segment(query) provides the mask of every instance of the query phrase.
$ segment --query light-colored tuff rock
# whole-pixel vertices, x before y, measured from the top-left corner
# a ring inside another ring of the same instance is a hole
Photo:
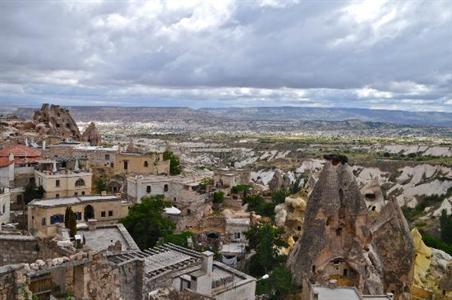
[[[100,144],[101,142],[101,136],[97,128],[94,123],[95,122],[91,122],[87,128],[85,130],[82,135],[82,140],[89,143],[92,146],[96,146]]]
[[[360,191],[359,186],[344,156],[326,156],[327,161],[309,198],[304,216],[303,233],[301,237],[297,242],[289,256],[288,265],[292,271],[297,284],[306,286],[310,283],[328,284],[331,280],[336,280],[338,285],[349,286],[355,286],[362,294],[375,295],[387,293],[394,293],[397,299],[410,299],[411,287],[413,280],[413,268],[415,256],[415,247],[406,221],[396,199],[385,202],[378,188],[378,182],[377,178],[367,181],[366,190],[375,194],[375,199],[367,203]],[[378,202],[379,209],[368,211],[368,204]]]
[[[355,286],[361,293],[375,295],[384,293],[383,272],[383,265],[373,244],[367,208],[346,158],[341,156],[328,156],[318,181],[310,195],[306,210],[302,236],[297,242],[288,259],[288,266],[293,273],[295,281],[298,285],[307,286],[310,281],[325,284],[334,278],[339,284]]]
[[[401,209],[394,198],[386,204],[381,210],[371,229],[373,238],[373,243],[379,256],[383,266],[384,286],[386,292],[391,292],[398,295],[398,299],[410,299],[411,286],[413,279],[413,266],[415,258],[415,249],[408,224],[404,217]]]
[[[305,209],[306,209],[306,198],[302,196],[294,196],[290,197],[286,197],[285,202],[280,204],[275,207],[275,221],[276,225],[285,229],[285,237],[289,245],[289,250],[294,245],[295,241],[297,241],[301,234],[303,225]]]
[[[58,105],[43,104],[40,110],[36,111],[33,116],[33,122],[35,126],[36,131],[41,135],[48,135],[61,137],[67,139],[80,140],[81,136],[77,125],[67,109],[62,108]]]
[[[280,190],[280,189],[289,187],[291,183],[291,181],[290,177],[279,170],[276,170],[272,179],[269,181],[268,185],[271,191],[275,191]]]

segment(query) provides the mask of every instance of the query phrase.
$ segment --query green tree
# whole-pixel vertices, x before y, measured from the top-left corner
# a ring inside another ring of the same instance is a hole
[[[64,219],[65,227],[69,229],[69,233],[71,237],[74,237],[77,231],[76,224],[77,224],[76,215],[72,210],[72,209],[70,206],[66,208]]]
[[[163,195],[156,195],[158,196],[144,197],[141,202],[142,203],[136,204],[129,209],[129,214],[121,221],[134,239],[138,246],[142,249],[150,248],[154,246],[161,237],[165,237],[172,233],[175,228],[175,224],[171,220],[164,216],[164,208],[172,206],[169,202],[164,200]]]
[[[95,186],[95,190],[96,194],[101,194],[102,192],[107,190],[107,186],[105,178],[99,177],[95,180],[94,184]]]
[[[281,189],[272,193],[272,201],[275,206],[279,204],[284,203],[285,199],[289,194],[288,190],[285,189]]]
[[[172,152],[167,150],[163,154],[163,158],[165,161],[168,160],[170,161],[170,175],[178,175],[180,174],[182,169],[181,167],[179,158]]]
[[[213,193],[213,203],[218,204],[219,204],[223,203],[224,199],[224,192],[220,191],[218,191]]]
[[[440,218],[441,238],[445,243],[452,244],[452,216],[447,216],[447,211],[443,208],[442,213]]]
[[[166,243],[171,243],[184,247],[188,247],[188,241],[187,241],[190,236],[193,240],[193,233],[189,231],[183,231],[185,232],[177,233],[170,233],[166,235],[163,239],[163,242]]]
[[[245,234],[249,242],[250,248],[255,249],[256,253],[250,260],[249,271],[254,276],[262,276],[269,273],[272,269],[284,261],[284,256],[280,255],[280,248],[289,246],[282,236],[285,231],[281,228],[276,227],[269,223],[259,223],[252,226]]]
[[[231,188],[231,192],[235,194],[242,192],[243,192],[243,197],[246,197],[248,193],[251,188],[251,186],[246,184],[240,184]]]
[[[44,195],[45,191],[43,187],[42,186],[38,186],[38,188],[34,183],[30,183],[26,185],[24,189],[24,204],[26,205],[30,202],[35,199],[42,199]]]
[[[290,271],[284,266],[280,265],[275,267],[270,274],[268,279],[262,279],[257,282],[256,291],[257,295],[263,295],[261,294],[269,295],[271,299],[277,300],[282,299],[287,299],[287,296],[295,292],[296,288],[293,282],[293,277]]]
[[[259,215],[273,218],[275,213],[274,212],[274,207],[275,207],[274,203],[265,201],[265,200],[262,196],[258,195],[248,195],[242,198],[242,203],[244,204],[248,204],[248,206],[247,211],[251,212],[252,211]]]

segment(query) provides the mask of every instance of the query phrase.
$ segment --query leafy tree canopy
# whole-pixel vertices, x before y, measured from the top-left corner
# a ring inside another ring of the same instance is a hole
[[[172,152],[167,150],[163,154],[163,158],[165,161],[168,160],[170,161],[170,175],[178,175],[180,174],[182,169],[181,167],[179,158]]]
[[[105,179],[100,177],[96,179],[94,183],[95,187],[95,191],[97,194],[101,194],[103,191],[107,191],[107,184]]]
[[[188,247],[188,238],[190,238],[194,239],[193,237],[193,233],[189,231],[183,231],[185,232],[177,233],[170,233],[166,235],[163,239],[164,243],[171,243],[184,247]]]
[[[143,198],[141,203],[135,205],[130,208],[128,216],[123,219],[122,222],[136,242],[138,246],[142,249],[150,248],[155,246],[159,238],[167,236],[173,233],[175,225],[171,220],[164,216],[164,208],[171,206],[170,202],[164,200],[163,195],[155,195],[157,196],[145,197]]]
[[[24,204],[26,205],[30,202],[35,199],[42,199],[44,195],[45,191],[43,187],[41,186],[37,186],[33,183],[30,183],[26,185],[24,189]]]
[[[242,198],[243,205],[244,204],[248,204],[247,212],[248,211],[253,211],[262,216],[270,217],[274,217],[274,209],[275,205],[271,202],[266,202],[264,198],[262,196],[258,195],[248,195]]]
[[[253,276],[262,276],[269,273],[272,269],[284,260],[284,256],[279,254],[281,248],[289,246],[282,236],[285,230],[275,227],[269,223],[259,223],[252,226],[245,234],[249,242],[250,248],[255,249],[257,253],[251,258],[250,267],[250,271]]]
[[[218,191],[213,193],[213,203],[217,203],[218,204],[223,203],[224,199],[224,192],[220,191]]]

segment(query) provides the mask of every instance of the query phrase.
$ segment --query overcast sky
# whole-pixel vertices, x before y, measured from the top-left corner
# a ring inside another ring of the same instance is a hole
[[[49,102],[70,105],[188,106],[196,107],[237,106],[329,106],[452,112],[452,1],[431,0],[383,1],[264,0],[164,1],[40,1],[0,0],[0,104],[27,105]]]

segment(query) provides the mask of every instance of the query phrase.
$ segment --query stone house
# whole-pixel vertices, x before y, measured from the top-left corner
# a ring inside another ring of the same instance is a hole
[[[221,189],[226,189],[241,184],[249,184],[250,180],[250,173],[248,170],[238,169],[232,169],[234,170],[226,169],[219,169],[215,170],[213,178],[215,187]]]
[[[45,189],[44,198],[48,199],[52,198],[67,197],[82,195],[82,196],[91,194],[92,186],[92,173],[88,171],[73,171],[69,170],[47,171],[41,171],[35,170],[35,181],[37,186],[41,186]]]
[[[149,153],[145,154],[132,152],[122,152],[115,155],[114,170],[114,174],[125,174],[156,175],[162,174],[166,175],[169,174],[169,166],[170,162],[163,160],[163,153]]]
[[[93,146],[77,143],[61,143],[59,144],[51,145],[46,148],[43,152],[45,157],[56,160],[61,159],[71,159],[75,158],[87,160],[90,168],[102,168],[109,169],[113,170],[116,157],[119,148],[117,146],[109,147]]]
[[[6,224],[10,222],[10,195],[9,188],[0,186],[0,224],[2,225]]]
[[[147,176],[129,176],[127,179],[127,196],[130,202],[139,202],[144,196],[150,196],[163,195],[167,200],[171,201],[172,205],[181,211],[176,225],[178,230],[185,230],[197,226],[201,220],[208,212],[210,205],[207,205],[208,199],[208,194],[201,188],[200,184],[202,179],[201,176],[166,176],[151,175]]]
[[[24,186],[35,181],[34,172],[35,168],[41,159],[41,151],[34,148],[19,144],[8,146],[0,149],[0,184],[10,187],[11,201],[13,203],[21,203],[23,199]]]
[[[58,227],[60,223],[64,223],[64,216],[67,207],[71,207],[77,218],[77,223],[84,223],[91,219],[96,219],[99,225],[116,223],[121,219],[128,215],[129,202],[125,201],[118,197],[114,196],[77,196],[79,197],[59,198],[40,200],[33,200],[28,205],[28,230],[33,234],[42,237],[52,237],[56,235],[58,231]]]

